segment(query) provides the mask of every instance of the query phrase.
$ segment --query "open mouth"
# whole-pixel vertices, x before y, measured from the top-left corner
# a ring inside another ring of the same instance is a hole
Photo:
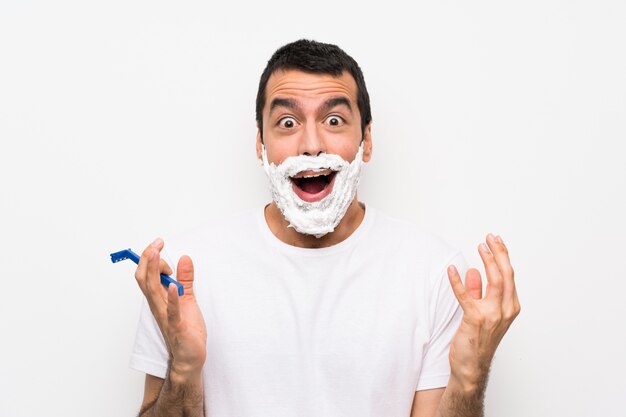
[[[307,171],[301,172],[290,178],[292,182],[292,186],[294,191],[303,201],[310,202],[320,201],[330,193],[334,184],[334,179],[337,172],[329,169],[318,171]]]

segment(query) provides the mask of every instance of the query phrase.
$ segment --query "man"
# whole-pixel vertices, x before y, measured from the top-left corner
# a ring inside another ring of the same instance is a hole
[[[160,285],[159,274],[174,272],[158,255],[165,245],[159,238],[144,250],[135,277],[147,300],[138,332],[131,366],[147,373],[141,416],[341,416],[437,417],[481,416],[489,367],[497,346],[520,309],[507,250],[501,238],[490,235],[478,248],[487,273],[487,292],[483,299],[480,272],[466,268],[463,256],[436,237],[403,222],[394,220],[359,202],[356,193],[361,163],[369,161],[372,151],[371,116],[367,91],[359,65],[337,46],[301,40],[276,50],[262,75],[257,98],[257,153],[269,178],[274,200],[262,210],[235,217],[225,224],[200,228],[168,243],[168,252],[174,260],[183,252],[193,255],[180,257],[175,275],[186,291],[179,299],[174,285],[167,289]],[[465,286],[455,265],[465,274]]]

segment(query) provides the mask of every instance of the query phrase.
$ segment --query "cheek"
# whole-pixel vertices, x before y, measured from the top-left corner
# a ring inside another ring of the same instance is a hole
[[[360,141],[349,140],[345,142],[340,146],[336,147],[334,152],[340,156],[345,160],[349,162],[353,161],[359,149]]]
[[[284,160],[290,156],[298,156],[297,149],[290,149],[293,147],[284,145],[278,146],[274,144],[270,146],[266,146],[267,157],[269,162],[277,165],[281,164]]]

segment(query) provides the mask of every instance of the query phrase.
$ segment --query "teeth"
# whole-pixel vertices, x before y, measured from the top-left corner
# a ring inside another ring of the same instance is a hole
[[[323,176],[327,176],[331,175],[334,171],[330,170],[323,170],[319,171],[315,171],[309,174],[297,174],[293,176],[290,176],[290,178],[295,179],[301,179],[305,178],[305,179]]]

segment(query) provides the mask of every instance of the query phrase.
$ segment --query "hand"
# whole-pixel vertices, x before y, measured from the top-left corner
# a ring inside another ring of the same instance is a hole
[[[196,301],[193,289],[194,272],[193,263],[188,256],[180,257],[177,268],[177,281],[184,286],[184,295],[179,298],[176,285],[170,284],[167,289],[161,284],[160,277],[161,272],[170,275],[172,271],[165,261],[160,259],[160,252],[164,245],[162,239],[157,239],[146,248],[141,256],[135,275],[138,284],[147,300],[152,313],[156,320],[166,343],[170,356],[170,374],[183,379],[196,377],[200,375],[206,356],[206,329],[204,319]]]
[[[465,389],[472,390],[486,381],[490,365],[498,345],[511,324],[521,310],[514,282],[514,272],[511,266],[507,249],[501,238],[488,234],[487,239],[488,248],[483,242],[479,246],[479,252],[485,267],[487,280],[486,295],[482,298],[482,285],[480,271],[471,267],[467,272],[464,286],[457,270],[452,264],[448,268],[448,276],[455,295],[463,310],[463,318],[460,326],[452,341],[450,351],[451,377]]]

